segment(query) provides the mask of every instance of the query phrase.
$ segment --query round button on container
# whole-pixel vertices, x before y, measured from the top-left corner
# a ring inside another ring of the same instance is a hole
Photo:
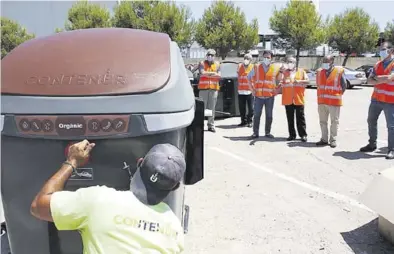
[[[54,123],[52,121],[48,120],[44,120],[42,123],[42,128],[44,132],[52,132],[54,129]]]
[[[120,132],[125,130],[126,126],[126,122],[122,119],[120,118],[118,118],[112,121],[113,125],[113,129],[116,131]]]
[[[88,123],[88,129],[93,132],[99,132],[101,127],[100,121],[97,119],[91,119]]]
[[[21,119],[19,122],[19,126],[22,131],[27,131],[31,130],[31,125],[28,119]]]
[[[101,130],[105,132],[107,132],[111,131],[112,127],[112,121],[109,119],[104,119],[100,122],[101,128]]]
[[[33,119],[31,122],[31,130],[35,132],[40,132],[42,129],[42,123],[41,121],[37,119]]]

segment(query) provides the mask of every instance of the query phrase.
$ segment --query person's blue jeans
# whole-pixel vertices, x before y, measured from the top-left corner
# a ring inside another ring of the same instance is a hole
[[[377,142],[378,129],[377,126],[378,119],[382,111],[384,112],[386,120],[388,132],[388,147],[389,151],[394,150],[394,104],[381,102],[375,100],[371,100],[368,115],[368,123],[369,143],[374,146],[376,146]]]
[[[271,134],[271,129],[273,118],[273,110],[275,97],[273,95],[272,97],[264,98],[255,97],[254,106],[253,130],[253,134],[259,135],[260,121],[262,113],[263,108],[265,105],[265,134]]]

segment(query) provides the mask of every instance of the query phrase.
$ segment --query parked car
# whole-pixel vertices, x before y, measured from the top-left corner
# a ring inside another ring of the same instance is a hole
[[[350,89],[354,87],[355,86],[363,85],[367,84],[367,79],[366,75],[364,71],[360,71],[352,69],[347,67],[343,67],[345,70],[345,72],[344,72],[347,83],[347,88]]]
[[[309,88],[314,86],[315,87],[316,85],[316,72],[315,70],[305,69],[305,71],[308,77],[310,82],[308,86],[306,87]]]
[[[364,71],[365,74],[367,78],[368,78],[373,69],[374,65],[363,65],[355,69],[357,71]]]

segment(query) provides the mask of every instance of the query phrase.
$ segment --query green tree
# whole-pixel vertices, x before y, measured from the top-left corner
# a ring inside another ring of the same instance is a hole
[[[258,30],[259,28],[257,19],[253,19],[250,25],[247,25],[245,30],[243,34],[242,35],[240,45],[240,49],[245,50],[245,51],[249,50],[259,43],[259,37]]]
[[[35,35],[33,34],[28,33],[26,29],[20,26],[18,23],[7,18],[1,17],[1,59],[2,59],[11,51],[16,47],[24,42],[33,38],[35,38]]]
[[[100,28],[111,27],[111,19],[109,10],[107,8],[103,7],[96,3],[92,3],[85,0],[80,0],[71,7],[68,12],[68,19],[65,24],[65,30],[69,31],[72,30],[94,28]],[[56,29],[56,32],[61,32],[61,29]]]
[[[245,15],[238,6],[236,8],[232,2],[224,1],[218,1],[213,3],[204,13],[197,25],[195,39],[200,45],[206,48],[214,48],[223,60],[231,50],[238,50],[247,48],[249,49],[258,43],[258,25],[255,19],[250,26],[246,21]]]
[[[392,22],[388,22],[385,29],[384,35],[385,39],[393,43],[394,43],[394,19]]]
[[[352,9],[348,9],[342,13],[337,15],[329,22],[327,32],[327,38],[330,46],[345,54],[345,56],[342,65],[345,66],[349,57],[353,53],[362,53],[375,49],[379,36],[379,27],[363,9],[359,8]]]
[[[296,53],[297,67],[298,67],[300,51],[312,48],[318,45],[324,41],[324,36],[322,26],[321,17],[316,10],[315,5],[309,1],[290,0],[287,4],[285,8],[279,10],[275,8],[269,21],[271,29],[277,33],[279,37],[277,44],[284,49],[295,49]]]
[[[122,2],[114,8],[114,14],[113,23],[115,27],[141,29],[159,32],[168,34],[172,41],[177,42],[180,47],[184,47],[192,42],[195,24],[190,9],[182,5],[178,7],[175,2],[165,1],[167,2],[149,1],[133,1],[131,2]]]

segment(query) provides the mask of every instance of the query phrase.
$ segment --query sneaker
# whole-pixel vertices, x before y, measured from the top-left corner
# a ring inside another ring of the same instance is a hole
[[[237,126],[239,127],[243,127],[247,125],[247,123],[246,122],[242,122]]]
[[[216,131],[214,127],[208,127],[208,131],[215,133]]]
[[[377,146],[375,145],[369,144],[365,146],[361,148],[360,147],[360,152],[372,152],[376,150],[377,148]]]
[[[287,139],[287,141],[292,141],[296,139],[296,137],[289,136]]]
[[[316,146],[324,146],[328,145],[328,142],[321,139],[321,140],[316,143]]]
[[[330,144],[331,149],[332,148],[336,148],[337,146],[337,145],[336,141],[331,141]]]
[[[301,136],[301,141],[303,142],[307,142],[307,136],[303,136],[302,138]]]
[[[275,137],[271,134],[266,134],[265,137],[268,138],[273,138]]]
[[[252,123],[248,123],[247,126],[247,127],[251,128],[252,127]]]
[[[386,156],[385,158],[389,160],[394,159],[394,151],[389,151]]]
[[[252,139],[256,139],[260,137],[259,136],[258,134],[252,134],[251,137]]]

